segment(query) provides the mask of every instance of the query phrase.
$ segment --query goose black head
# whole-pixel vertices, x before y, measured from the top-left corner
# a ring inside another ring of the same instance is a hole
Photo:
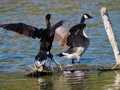
[[[83,22],[87,19],[92,19],[93,17],[88,14],[83,14],[81,19],[80,23],[85,23]]]
[[[51,14],[47,14],[46,17],[47,20],[50,20],[51,16]]]
[[[88,14],[83,14],[84,19],[89,19],[94,18]]]

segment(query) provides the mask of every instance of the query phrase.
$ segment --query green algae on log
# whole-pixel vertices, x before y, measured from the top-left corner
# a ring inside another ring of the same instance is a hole
[[[52,71],[48,71],[42,70],[44,71],[33,70],[29,70],[31,71],[27,71],[25,74],[25,76],[32,77],[37,77],[49,75],[52,75],[54,73]]]

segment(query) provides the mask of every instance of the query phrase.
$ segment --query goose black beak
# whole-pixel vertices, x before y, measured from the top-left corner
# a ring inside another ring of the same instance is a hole
[[[89,19],[92,19],[94,17],[90,16],[89,15]]]

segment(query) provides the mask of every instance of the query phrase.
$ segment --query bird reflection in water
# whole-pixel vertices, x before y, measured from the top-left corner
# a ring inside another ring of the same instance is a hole
[[[75,71],[71,70],[73,71],[64,71],[63,74],[58,75],[54,75],[45,77],[42,77],[38,78],[38,82],[39,84],[40,90],[57,90],[55,89],[60,90],[66,90],[64,89],[71,90],[83,90],[80,88],[84,88],[86,84],[85,84],[87,80],[87,77],[86,72],[80,71]],[[79,88],[78,86],[79,84]]]

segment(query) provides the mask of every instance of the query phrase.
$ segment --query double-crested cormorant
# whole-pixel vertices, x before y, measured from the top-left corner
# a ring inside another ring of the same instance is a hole
[[[46,20],[46,25],[47,27],[45,29],[41,28],[39,29],[35,27],[22,23],[16,23],[4,24],[0,24],[0,27],[6,29],[10,31],[13,31],[26,36],[28,37],[35,38],[33,39],[38,38],[40,39],[40,47],[39,52],[35,58],[36,60],[41,61],[47,59],[47,57],[51,58],[51,60],[53,56],[52,55],[50,52],[51,48],[52,48],[52,44],[54,37],[55,30],[62,25],[64,21],[63,20],[59,21],[55,24],[54,24],[52,27],[50,22],[51,14],[47,14],[45,18]]]

